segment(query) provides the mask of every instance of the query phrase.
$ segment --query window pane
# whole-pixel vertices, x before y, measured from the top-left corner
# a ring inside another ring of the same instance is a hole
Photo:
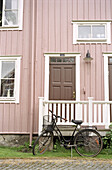
[[[5,11],[5,16],[4,25],[17,25],[18,23],[18,11]]]
[[[61,62],[63,60],[61,58],[57,58],[57,62]]]
[[[15,78],[15,62],[13,61],[4,61],[3,60],[2,65],[1,78]]]
[[[0,96],[3,97],[14,97],[14,80],[10,80],[2,79],[1,82],[1,89]]]
[[[99,24],[99,26],[95,25],[97,26],[92,26],[92,38],[105,38],[105,26],[104,25],[100,26]]]
[[[50,58],[50,62],[56,62],[56,58],[52,57],[54,58]]]
[[[6,0],[5,3],[5,9],[17,9],[18,7],[18,0]]]
[[[91,36],[91,26],[78,26],[78,38],[90,38]]]
[[[73,58],[63,58],[63,62],[67,62],[74,63],[75,59]]]
[[[112,65],[112,58],[109,57],[108,61],[110,65],[111,63]]]

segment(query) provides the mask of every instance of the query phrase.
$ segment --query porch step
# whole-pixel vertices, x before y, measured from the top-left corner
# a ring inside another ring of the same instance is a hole
[[[58,125],[58,127],[62,133],[63,136],[71,136],[73,132],[73,130],[76,128],[72,125],[67,126],[63,125]],[[109,129],[104,130],[106,129],[101,129],[99,128],[101,127],[97,128],[97,130],[100,134],[101,136],[105,136],[106,134],[109,130]],[[84,128],[86,127],[81,127],[81,129]],[[57,134],[53,134],[56,136],[57,136]],[[77,134],[77,131],[76,132]]]

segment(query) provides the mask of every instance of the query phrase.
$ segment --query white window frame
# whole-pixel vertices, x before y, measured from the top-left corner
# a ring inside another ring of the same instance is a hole
[[[20,66],[21,56],[0,56],[0,66],[1,66],[1,62],[4,61],[15,61],[15,86],[14,93],[14,97],[0,97],[0,103],[19,103],[19,99],[20,87]],[[1,78],[1,74],[0,76]],[[0,69],[1,71],[1,68]]]
[[[63,53],[46,53],[45,55],[44,53],[45,59],[45,77],[44,92],[44,98],[45,100],[49,100],[49,65],[50,57],[59,57],[63,56],[61,54]],[[81,54],[79,53],[64,53],[64,57],[75,57],[76,59],[76,76],[75,74],[76,78],[76,101],[80,101],[80,58]]]
[[[3,0],[3,4],[2,15],[2,26],[0,26],[0,30],[22,30],[23,16],[23,0],[18,0],[18,24],[16,25],[4,25],[5,15],[5,0]]]
[[[88,43],[104,43],[111,44],[111,22],[109,21],[77,21],[79,22],[75,21],[72,21],[73,27],[73,44]],[[105,26],[105,38],[78,38],[78,26],[94,26],[96,25],[100,25],[98,26],[103,25]]]

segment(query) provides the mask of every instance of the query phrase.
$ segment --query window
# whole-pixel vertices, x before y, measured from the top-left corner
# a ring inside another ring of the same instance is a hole
[[[110,25],[110,21],[103,22],[99,21],[93,22],[94,21],[88,22],[89,21],[85,22],[82,21],[78,22],[77,22],[73,21],[72,24],[73,22],[73,44],[82,43],[89,43],[87,42],[94,43],[105,43],[109,44],[111,43],[110,38],[111,40]]]
[[[19,89],[20,73],[20,59],[21,57],[17,56],[19,57],[0,57],[0,101],[2,100],[6,100],[10,101],[11,100],[17,102],[19,102]]]
[[[13,30],[15,27],[15,29],[17,28],[22,29],[22,21],[23,5],[23,0],[0,0],[0,26],[3,28],[11,28],[12,26]]]

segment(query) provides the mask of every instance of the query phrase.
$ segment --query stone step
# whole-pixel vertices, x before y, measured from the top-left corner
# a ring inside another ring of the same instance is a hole
[[[62,125],[58,125],[58,127],[60,130],[63,136],[71,136],[75,128],[75,126],[70,126],[72,125],[68,126]],[[104,130],[106,129],[99,129],[101,128],[97,129],[97,130],[100,134],[101,136],[105,136],[108,130],[109,132],[109,129]],[[81,127],[81,129],[88,128],[86,127]],[[94,126],[91,128],[95,129]],[[55,134],[56,136],[58,135],[56,134]],[[77,134],[77,131],[76,132]]]

